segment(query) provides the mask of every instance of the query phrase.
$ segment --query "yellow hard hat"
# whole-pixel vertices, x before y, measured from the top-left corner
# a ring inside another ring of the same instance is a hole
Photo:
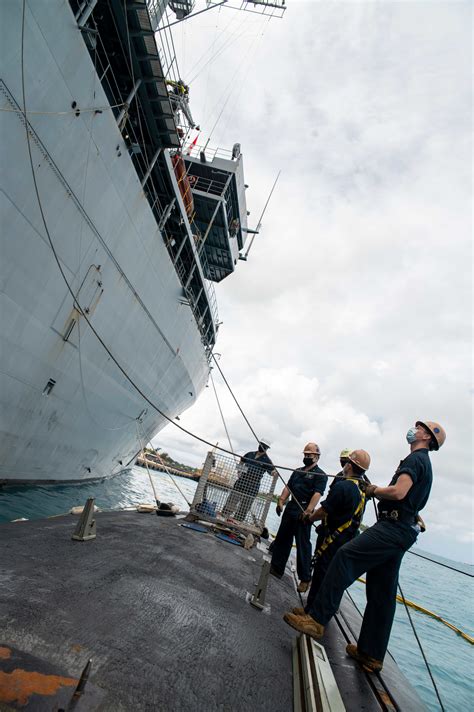
[[[360,468],[365,471],[369,469],[370,464],[371,460],[370,456],[363,448],[358,450],[354,450],[350,453],[348,457],[349,461],[356,465]]]
[[[352,449],[346,448],[340,451],[340,459],[348,459]]]
[[[304,448],[304,453],[320,455],[320,451],[319,447],[316,443],[312,442],[308,442]]]
[[[431,421],[416,421],[416,426],[420,425],[430,432],[433,438],[433,449],[438,450],[444,444],[446,437],[446,433],[443,427],[439,424],[435,422]]]

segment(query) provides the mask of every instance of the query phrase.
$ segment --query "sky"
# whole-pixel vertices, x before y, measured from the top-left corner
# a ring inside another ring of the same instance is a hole
[[[472,494],[472,204],[471,132],[472,128],[472,8],[468,2],[328,2],[288,0],[284,18],[270,20],[248,13],[216,8],[173,28],[180,74],[189,85],[192,112],[202,131],[198,142],[226,148],[241,143],[246,178],[250,227],[255,227],[278,171],[282,172],[247,262],[238,261],[236,272],[216,286],[221,324],[216,350],[221,367],[256,433],[271,439],[271,460],[287,467],[300,467],[304,443],[315,440],[321,449],[320,467],[335,475],[341,448],[365,448],[373,458],[368,475],[375,484],[386,485],[408,449],[404,434],[417,419],[439,421],[448,432],[445,447],[431,455],[435,481],[424,515],[428,531],[418,540],[423,549],[461,561],[473,562]],[[211,384],[192,408],[181,416],[179,424],[215,443],[228,445]],[[254,439],[215,368],[212,373],[235,452],[243,453],[255,447]],[[183,463],[201,465],[207,448],[169,425],[152,442]]]

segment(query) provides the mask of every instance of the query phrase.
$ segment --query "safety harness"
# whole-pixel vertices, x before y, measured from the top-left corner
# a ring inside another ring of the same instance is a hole
[[[346,522],[341,525],[334,531],[329,533],[324,539],[320,547],[316,551],[313,557],[312,563],[313,567],[316,561],[341,534],[350,527],[353,527],[355,531],[360,527],[364,511],[366,498],[365,491],[360,480],[353,478],[347,478],[347,480],[353,482],[358,487],[360,495],[360,500],[358,505],[351,518]]]

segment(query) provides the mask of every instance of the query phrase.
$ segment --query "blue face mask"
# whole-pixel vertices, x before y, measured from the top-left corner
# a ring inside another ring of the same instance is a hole
[[[407,442],[410,444],[414,443],[416,441],[417,437],[416,431],[416,427],[412,427],[407,431],[406,438]]]

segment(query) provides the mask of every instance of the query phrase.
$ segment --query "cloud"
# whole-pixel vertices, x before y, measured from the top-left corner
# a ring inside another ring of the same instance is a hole
[[[202,124],[204,140],[228,95],[227,107],[211,138],[211,143],[229,147],[238,140],[243,149],[251,227],[255,225],[278,169],[283,171],[247,263],[239,263],[235,274],[216,287],[222,325],[216,350],[223,354],[220,363],[255,430],[273,438],[272,458],[289,467],[299,465],[304,442],[315,439],[323,450],[321,465],[330,472],[337,472],[339,451],[344,447],[365,447],[372,455],[371,477],[380,484],[387,483],[407,449],[404,433],[417,418],[439,419],[449,433],[444,449],[431,455],[435,477],[432,495],[424,512],[429,526],[422,545],[458,558],[469,558],[466,533],[472,529],[471,305],[472,279],[467,263],[470,256],[472,174],[469,157],[471,150],[470,8],[463,3],[299,3],[292,4],[283,21],[270,22],[246,14],[246,35],[232,45],[232,32],[242,32],[216,9],[211,23],[218,38],[229,38],[229,49],[200,74],[190,89],[194,115],[208,117]],[[181,424],[224,445],[227,440],[210,387],[194,408],[181,417]],[[254,446],[251,434],[214,369],[214,374],[234,446],[240,453]],[[204,459],[204,448],[169,427],[155,441],[195,465]],[[193,55],[199,57],[209,43],[206,13],[187,36],[186,61],[191,73]]]

